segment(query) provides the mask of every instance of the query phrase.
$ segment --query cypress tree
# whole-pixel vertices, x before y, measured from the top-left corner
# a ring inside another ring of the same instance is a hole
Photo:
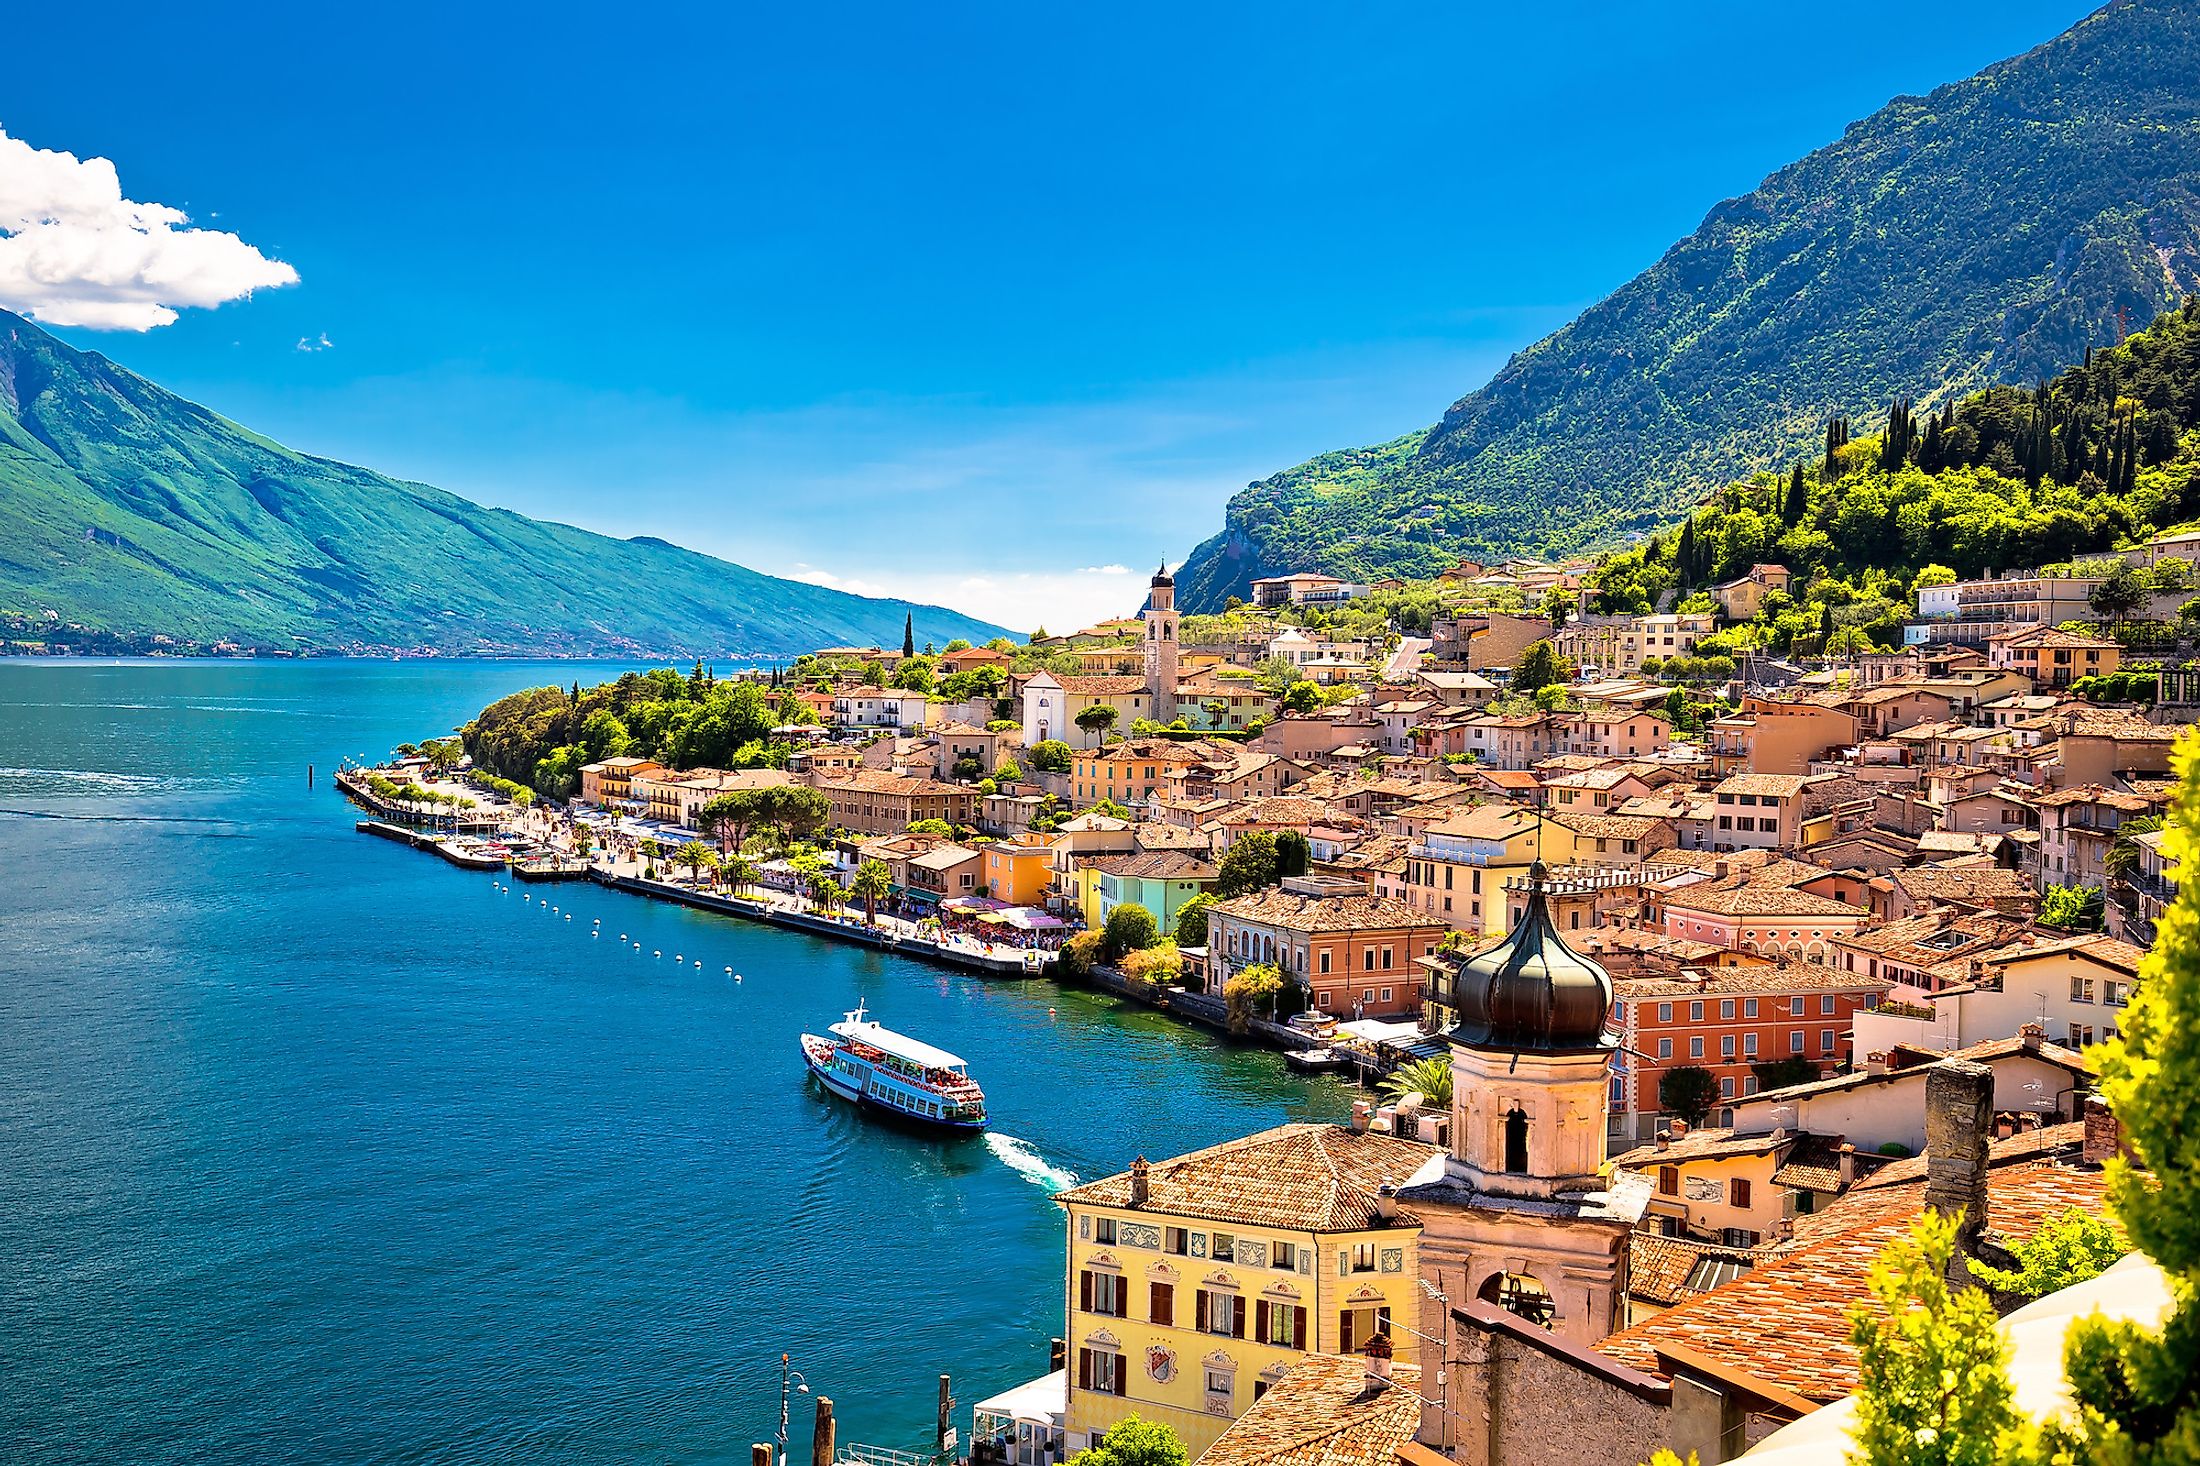
[[[908,613],[905,617],[905,631],[902,652],[904,658],[914,657],[915,653],[915,645],[913,633],[913,613]]]
[[[1696,565],[1697,551],[1693,516],[1684,525],[1675,559],[1676,577],[1682,590],[1690,589],[1698,578]]]
[[[1800,522],[1808,513],[1808,496],[1803,463],[1799,460],[1793,467],[1781,516],[1785,523],[1792,526]]]

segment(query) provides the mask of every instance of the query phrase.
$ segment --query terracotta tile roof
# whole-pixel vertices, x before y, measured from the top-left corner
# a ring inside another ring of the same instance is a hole
[[[1844,1142],[1842,1137],[1801,1134],[1771,1179],[1777,1184],[1800,1190],[1836,1194],[1841,1191],[1840,1158]]]
[[[1133,825],[1133,837],[1139,848],[1147,850],[1169,849],[1206,851],[1210,848],[1209,839],[1198,831],[1160,822],[1142,821]]]
[[[1213,881],[1220,873],[1215,865],[1184,850],[1164,849],[1131,853],[1094,856],[1078,862],[1081,866],[1119,877],[1184,881]]]
[[[1989,1168],[2052,1157],[2074,1160],[2083,1147],[2083,1121],[2046,1126],[1990,1142],[1988,1154]],[[1857,1192],[1916,1186],[1927,1177],[1927,1157],[1922,1155],[1893,1161],[1856,1182]],[[1837,1225],[1841,1217],[1877,1215],[1880,1208],[1896,1204],[1895,1199],[1859,1197],[1853,1201],[1845,1200],[1839,1206],[1850,1211],[1835,1210],[1820,1214],[1833,1216]]]
[[[1907,1066],[1893,1067],[1884,1072],[1856,1071],[1777,1090],[1764,1090],[1735,1104],[1750,1106],[1841,1091],[1904,1082],[1923,1084],[1928,1064],[1922,1062]],[[2089,1075],[2093,1072],[2080,1052],[2042,1039],[2033,1046],[2021,1035],[1976,1044],[1946,1055],[1924,1050],[1912,1051],[1924,1058],[1954,1057],[1981,1063],[2012,1056],[2029,1048],[2041,1060],[2056,1065],[2075,1075]]]
[[[1249,801],[1222,816],[1225,824],[1248,823],[1288,825],[1305,825],[1321,821],[1331,816],[1330,805],[1323,800],[1290,795],[1280,795]]]
[[[1099,675],[1095,676],[1063,676],[1055,679],[1066,694],[1102,697],[1145,692],[1147,684],[1144,677],[1137,675]]]
[[[1364,1358],[1357,1356],[1310,1355],[1295,1364],[1199,1458],[1204,1466],[1393,1466],[1398,1446],[1412,1439],[1420,1425],[1419,1370],[1413,1365],[1395,1364],[1389,1385],[1372,1384]]]
[[[1780,918],[1825,917],[1867,918],[1867,910],[1833,899],[1779,886],[1754,884],[1723,889],[1684,888],[1667,895],[1668,908],[1742,918],[1757,917]]]
[[[1698,1128],[1665,1145],[1645,1144],[1610,1158],[1610,1164],[1620,1169],[1636,1169],[1695,1160],[1727,1159],[1777,1152],[1789,1144],[1791,1136],[1766,1133],[1738,1135],[1730,1129]]]
[[[1735,1271],[1746,1271],[1776,1255],[1768,1249],[1736,1249],[1639,1230],[1630,1235],[1629,1295],[1660,1306],[1671,1306],[1704,1291],[1704,1273],[1716,1278],[1727,1270],[1717,1266],[1723,1263]]]
[[[1752,773],[1732,775],[1713,787],[1712,794],[1744,794],[1788,798],[1799,794],[1814,781],[1814,776]]]
[[[1375,1230],[1383,1224],[1377,1210],[1379,1188],[1388,1183],[1401,1188],[1442,1150],[1394,1136],[1353,1133],[1337,1125],[1289,1124],[1150,1165],[1148,1201],[1139,1210],[1161,1215],[1279,1229],[1330,1232]],[[1126,1171],[1056,1194],[1058,1203],[1129,1208],[1132,1177]],[[1404,1225],[1419,1223],[1401,1215]]]
[[[1179,764],[1193,764],[1204,762],[1211,754],[1201,745],[1160,738],[1134,738],[1107,745],[1099,749],[1078,751],[1073,757],[1106,762],[1145,762]]]
[[[1550,814],[1551,821],[1590,838],[1641,840],[1660,830],[1670,828],[1670,822],[1660,818],[1602,813],[1577,813],[1561,810]]]
[[[1443,929],[1446,923],[1399,900],[1367,895],[1318,896],[1295,894],[1276,887],[1220,901],[1209,908],[1211,916],[1217,914],[1252,923],[1303,932],[1322,932],[1415,929]]]
[[[898,795],[915,795],[974,794],[970,788],[922,777],[895,774],[882,770],[858,769],[820,774],[814,787],[829,791],[835,790]]]
[[[1819,1241],[1599,1342],[1598,1352],[1646,1372],[1662,1372],[1658,1349],[1678,1347],[1703,1354],[1809,1400],[1827,1403],[1855,1391],[1858,1359],[1846,1340],[1847,1312],[1860,1302],[1870,1306],[1866,1277],[1888,1244],[1907,1230],[1922,1204],[1922,1179],[1914,1189],[1892,1188],[1898,1203],[1871,1218],[1828,1233]],[[2072,1207],[2099,1213],[2106,1187],[2101,1172],[2035,1161],[1989,1173],[1989,1229],[2007,1237],[2027,1237],[2046,1219]]]
[[[2004,910],[2029,908],[2039,899],[2030,882],[2019,873],[1992,864],[1921,867],[1891,870],[1887,877],[1914,901],[1929,904],[1991,906]]]
[[[1759,964],[1722,967],[1692,967],[1677,975],[1614,976],[1615,999],[1626,1001],[1680,997],[1693,998],[1724,996],[1856,991],[1885,992],[1890,981],[1807,961],[1779,958]]]

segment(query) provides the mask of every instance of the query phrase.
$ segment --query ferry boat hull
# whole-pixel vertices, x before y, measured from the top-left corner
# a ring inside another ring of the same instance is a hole
[[[832,1095],[856,1105],[860,1110],[932,1133],[969,1135],[984,1131],[989,1123],[981,1108],[977,1116],[924,1112],[922,1096],[868,1068],[861,1059],[843,1053],[841,1044],[830,1038],[805,1032],[799,1039],[804,1062],[811,1078]]]

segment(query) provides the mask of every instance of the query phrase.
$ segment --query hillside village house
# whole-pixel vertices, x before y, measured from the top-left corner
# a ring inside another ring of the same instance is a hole
[[[968,825],[974,821],[979,797],[974,786],[951,784],[923,777],[865,769],[815,774],[810,781],[830,802],[830,823],[856,833],[879,835],[902,833],[910,824],[923,820],[943,820],[952,825]]]
[[[1173,768],[1194,766],[1206,760],[1205,750],[1198,746],[1156,737],[1126,739],[1097,748],[1079,749],[1072,758],[1071,793],[1078,806],[1087,806],[1107,799],[1126,805],[1141,804],[1162,790]]]
[[[1379,1018],[1419,1017],[1422,986],[1416,959],[1432,953],[1449,928],[1400,902],[1364,894],[1354,882],[1317,877],[1292,877],[1275,888],[1217,901],[1208,908],[1208,989],[1219,995],[1236,971],[1259,964],[1273,964],[1313,1007],[1327,1013]]]
[[[1800,775],[1808,773],[1813,762],[1836,750],[1853,746],[1858,740],[1858,719],[1845,709],[1810,700],[1777,700],[1752,695],[1744,697],[1738,712],[1712,721],[1706,732],[1712,774],[1721,778],[1738,773]]]
[[[1742,576],[1713,587],[1712,594],[1719,606],[1720,614],[1730,621],[1747,621],[1757,616],[1763,608],[1765,597],[1776,591],[1785,592],[1790,588],[1791,572],[1784,564],[1754,564]]]
[[[2066,688],[2079,678],[2114,674],[2120,667],[2121,649],[2116,641],[2070,633],[2055,627],[2036,626],[1991,637],[1987,644],[1990,665],[2027,676],[2036,688]]]
[[[1523,807],[1492,802],[1467,809],[1428,826],[1419,840],[1410,845],[1398,870],[1378,877],[1377,890],[1445,928],[1473,935],[1495,936],[1505,931],[1505,888],[1507,881],[1523,875],[1538,858],[1556,866],[1573,863],[1576,838],[1573,830]]]
[[[634,798],[632,785],[635,778],[665,772],[665,766],[650,759],[631,756],[620,756],[583,766],[581,773],[580,799],[600,806],[626,802]]]
[[[1220,873],[1213,862],[1188,850],[1140,850],[1087,857],[1077,862],[1079,908],[1089,928],[1102,928],[1113,911],[1122,905],[1138,905],[1152,914],[1161,932],[1170,933],[1184,905],[1213,887]]]
[[[911,691],[858,686],[835,692],[833,710],[835,721],[844,727],[865,728],[913,729],[925,726],[930,716],[930,700],[925,694]]]
[[[1693,967],[1676,973],[1615,978],[1616,1017],[1623,1039],[1613,1070],[1612,1117],[1615,1131],[1633,1138],[1643,1138],[1665,1117],[1658,1084],[1674,1068],[1694,1065],[1715,1075],[1724,1099],[1754,1095],[1761,1086],[1753,1065],[1797,1057],[1827,1071],[1847,1061],[1852,1026],[1890,987],[1886,980],[1808,962],[1788,960],[1746,965]]]
[[[1947,1052],[2017,1036],[2031,1025],[2056,1042],[2077,1050],[2116,1036],[2137,985],[2142,949],[2101,934],[2088,934],[2053,940],[2021,939],[2005,947],[1962,959],[1966,978],[1929,987],[1895,985],[1885,1006],[1858,1015],[1853,1029],[1856,1051],[1862,1055],[1905,1047]]]
[[[981,894],[1017,906],[1042,906],[1052,885],[1054,855],[1051,836],[1026,834],[1020,838],[994,841],[982,847]]]
[[[702,808],[721,794],[793,784],[793,776],[779,769],[757,769],[734,771],[699,769],[678,772],[662,770],[637,775],[630,784],[631,798],[646,805],[648,816],[663,823],[700,830]]]
[[[1196,1458],[1307,1353],[1360,1353],[1376,1335],[1388,1335],[1396,1358],[1410,1364],[1418,1355],[1415,1335],[1392,1324],[1418,1316],[1418,1222],[1391,1199],[1391,1192],[1428,1169],[1442,1152],[1410,1140],[1297,1123],[1152,1164],[1139,1159],[1130,1170],[1059,1193],[1068,1228],[1066,1450],[1073,1455],[1130,1414],[1171,1426]]]
[[[1749,774],[1730,775],[1711,790],[1716,808],[1714,849],[1723,850],[1788,848],[1804,843],[1804,825],[1807,812],[1807,792],[1814,781],[1810,775]]]
[[[1715,631],[1715,620],[1709,613],[1667,614],[1626,616],[1587,615],[1575,618],[1556,631],[1552,638],[1560,654],[1581,667],[1594,667],[1605,674],[1635,673],[1649,657],[1662,660],[1695,655],[1698,642]]]

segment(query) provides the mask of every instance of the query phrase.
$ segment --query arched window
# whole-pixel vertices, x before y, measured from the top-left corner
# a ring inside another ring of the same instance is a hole
[[[1506,1172],[1512,1174],[1525,1174],[1528,1170],[1528,1116],[1517,1107],[1508,1112],[1505,1118],[1505,1146],[1504,1163]]]
[[[1555,1302],[1546,1288],[1533,1276],[1501,1272],[1490,1277],[1480,1289],[1478,1295],[1482,1301],[1493,1303],[1532,1323],[1549,1328],[1555,1316]]]

